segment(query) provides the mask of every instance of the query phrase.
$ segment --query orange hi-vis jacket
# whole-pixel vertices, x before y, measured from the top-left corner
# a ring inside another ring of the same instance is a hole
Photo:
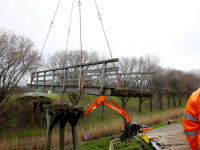
[[[190,146],[192,150],[200,150],[200,134],[199,130],[200,128],[200,122],[199,117],[200,119],[200,87],[197,91],[193,92],[193,93],[188,100],[183,117],[183,122],[182,120],[183,125],[183,128],[187,139]]]

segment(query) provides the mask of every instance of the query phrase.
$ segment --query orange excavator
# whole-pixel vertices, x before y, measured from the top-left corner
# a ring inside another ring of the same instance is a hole
[[[121,138],[121,140],[128,138],[130,138],[138,134],[138,133],[142,133],[151,130],[151,128],[145,125],[140,124],[136,122],[131,122],[130,118],[128,114],[122,107],[117,104],[111,99],[108,100],[112,103],[110,103],[106,101],[107,97],[105,96],[100,96],[92,102],[86,107],[88,108],[84,110],[84,117],[86,116],[95,109],[102,104],[108,107],[116,112],[122,116],[124,120],[124,128],[121,132],[120,137],[119,135],[117,136]]]

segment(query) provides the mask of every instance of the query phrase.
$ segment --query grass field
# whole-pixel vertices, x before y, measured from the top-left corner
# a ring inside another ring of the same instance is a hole
[[[105,148],[104,146],[107,146],[107,144],[103,145],[102,143],[109,143],[111,135],[118,133],[123,127],[123,120],[121,116],[112,110],[106,107],[104,109],[104,116],[102,120],[101,117],[102,112],[101,107],[99,107],[89,114],[83,121],[79,120],[77,127],[78,132],[79,144],[82,144],[79,149],[89,149],[87,148],[93,149],[96,147],[101,150],[101,146]],[[126,110],[130,116],[131,121],[152,126],[152,128],[156,128],[166,124],[166,120],[177,118],[182,116],[186,102],[186,99],[183,100],[181,106],[167,108],[167,103],[165,99],[163,99],[163,109],[158,109],[158,104],[156,100],[153,101],[153,111],[149,111],[149,102],[148,100],[144,102],[141,113],[138,112],[138,99],[132,97],[126,105]],[[23,149],[25,145],[27,149],[35,147],[39,149],[43,148],[45,143],[46,129],[45,123],[43,126],[35,125],[34,128],[26,127],[25,129],[15,130],[9,133],[5,131],[0,133],[0,149],[10,149],[8,148],[14,149],[17,147]],[[59,130],[57,125],[53,130],[52,142],[52,146],[55,147],[59,145]],[[68,123],[66,126],[65,137],[66,144],[69,146],[72,146],[71,128]],[[82,100],[80,105],[85,107],[92,101],[97,97],[93,96],[86,96],[84,100]],[[88,141],[92,141],[92,145],[89,145],[90,142],[85,143],[83,135],[84,132],[89,132],[90,137]],[[67,102],[67,100],[62,98],[60,94],[51,94],[46,96],[48,96],[57,100],[61,98]],[[117,104],[122,105],[119,99],[115,97],[111,97]],[[102,139],[95,142],[96,139]],[[156,125],[156,124],[164,123],[160,125]],[[103,142],[100,140],[105,140]]]

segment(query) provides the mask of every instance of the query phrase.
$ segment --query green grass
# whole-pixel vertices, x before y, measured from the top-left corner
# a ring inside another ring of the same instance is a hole
[[[182,106],[177,105],[177,107],[175,107],[167,108],[167,102],[164,98],[163,101],[163,109],[158,109],[158,105],[157,105],[156,101],[153,101],[153,107],[154,105],[153,111],[149,111],[149,102],[148,100],[143,103],[142,108],[142,112],[138,112],[138,99],[136,98],[131,98],[128,102],[126,106],[126,110],[131,118],[134,118],[130,121],[134,122],[135,120],[137,123],[137,118],[148,115],[158,114],[159,113],[173,109],[175,109],[178,107],[185,107],[186,101],[188,100],[184,99],[182,102]],[[34,137],[42,135],[45,135],[46,131],[46,125],[40,126],[35,124],[34,128],[27,127],[24,129],[19,130],[7,133],[0,133],[0,138],[7,139],[15,137],[22,138],[30,137]],[[92,126],[94,126],[102,123],[101,115],[102,111],[102,107],[100,106],[99,106],[86,117],[87,118],[87,122],[82,122],[80,118],[77,127],[82,129],[85,131]],[[108,149],[110,142],[110,137],[106,137],[108,138],[102,138],[102,139],[89,142],[80,145],[79,149],[82,150],[101,150]],[[107,123],[112,122],[115,120],[122,120],[122,118],[119,114],[105,106],[104,109],[104,114],[103,123]],[[81,101],[81,105],[85,107],[86,106],[96,98],[95,96],[87,96],[86,98]],[[134,139],[130,143],[130,145],[125,146],[136,149],[137,150],[138,144],[140,148],[140,142]],[[57,93],[52,93],[54,94],[47,94],[44,96],[56,99],[60,99],[61,95]],[[153,129],[161,127],[168,125],[167,124],[167,123],[164,123],[156,125],[150,127]],[[109,97],[111,98],[119,105],[121,106],[121,102],[118,97]],[[53,131],[59,132],[59,124],[54,127]],[[72,128],[68,125],[66,125],[66,130]],[[123,128],[123,123],[121,127]]]
[[[42,126],[36,125],[32,128],[28,127],[22,130],[18,130],[7,133],[5,132],[0,134],[0,139],[9,139],[14,137],[18,137],[19,139],[24,138],[31,137],[35,137],[39,135],[46,134],[46,127],[47,129],[46,125]],[[58,130],[58,129],[59,128],[55,129]]]
[[[151,128],[152,130],[158,128],[163,127],[168,125],[168,123],[166,122],[164,123],[163,123],[151,126]]]
[[[150,145],[147,144],[143,145],[142,142],[143,140],[141,136],[137,136],[137,138],[128,139],[124,142],[118,141],[114,143],[115,149],[116,150],[145,150],[154,150],[154,148]],[[102,150],[109,149],[109,148],[111,137],[107,137],[99,140],[95,140],[90,142],[87,142],[79,146],[79,150]],[[166,126],[169,124],[167,122],[156,125],[150,127],[153,129],[154,129]],[[182,118],[178,119],[176,120],[178,121],[182,121]]]
[[[51,98],[60,99],[62,97],[61,94],[57,93],[54,93],[50,94],[45,94],[44,96]]]
[[[85,130],[90,127],[96,125],[103,123],[101,122],[108,123],[113,122],[113,120],[122,120],[122,118],[119,114],[105,106],[104,109],[104,115],[103,120],[101,119],[102,107],[103,106],[100,106],[97,108],[88,115],[85,119],[86,121],[84,122],[80,119],[77,126],[79,129],[79,127]],[[158,114],[159,113],[173,109],[175,109],[178,107],[185,107],[186,101],[186,99],[183,100],[181,106],[174,107],[168,108],[166,107],[167,102],[163,97],[163,109],[153,108],[153,111],[149,111],[149,102],[148,100],[144,102],[142,112],[138,112],[138,99],[136,98],[131,98],[128,102],[126,106],[126,110],[131,118],[134,118],[130,121],[134,122],[135,120],[137,123],[137,118],[148,115]],[[0,134],[0,137],[7,137],[18,136],[19,134],[19,137],[26,136],[37,135],[41,133],[43,133],[42,134],[46,132],[46,127],[42,126],[42,127],[36,125],[33,129],[28,127],[22,130],[11,132],[13,133],[4,133]],[[95,96],[87,95],[86,98],[81,101],[81,105],[85,107],[86,106],[96,98]],[[54,93],[52,94],[46,94],[45,96],[52,98],[59,99],[62,97],[59,93]],[[112,98],[117,104],[121,105],[121,102],[118,97],[109,97]],[[151,127],[153,129],[158,126],[158,127],[162,125],[156,125]],[[71,127],[67,124],[66,129],[68,129]],[[54,127],[54,130],[58,130],[58,127]],[[167,125],[167,123],[163,123],[163,125]],[[156,105],[155,103],[154,106]],[[123,124],[122,127],[123,129]]]
[[[145,144],[143,144],[143,140],[141,136],[137,136],[137,137],[125,140],[124,142],[119,141],[115,142],[114,143],[114,149],[117,150],[154,150],[154,149],[151,145]]]
[[[109,149],[109,145],[110,143],[111,137],[105,137],[107,138],[103,138],[99,140],[95,140],[90,142],[85,143],[79,146],[79,150],[107,150]]]

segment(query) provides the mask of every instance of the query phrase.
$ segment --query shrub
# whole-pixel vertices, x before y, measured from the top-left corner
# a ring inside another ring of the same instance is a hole
[[[18,118],[13,118],[7,122],[6,126],[10,128],[15,128],[17,126],[18,122]]]

